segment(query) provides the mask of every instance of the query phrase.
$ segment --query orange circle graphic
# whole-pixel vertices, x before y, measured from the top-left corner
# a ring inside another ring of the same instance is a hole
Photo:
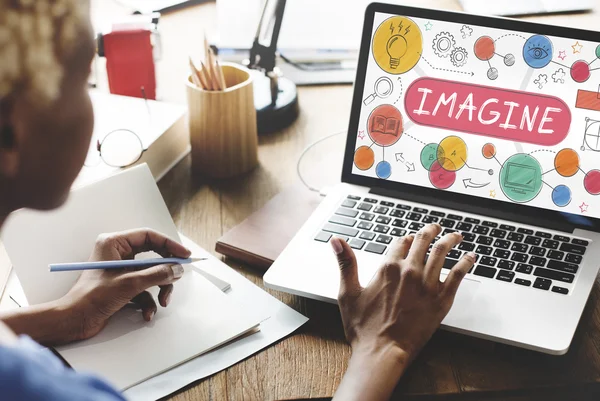
[[[557,171],[561,176],[566,177],[570,177],[574,175],[578,172],[579,168],[579,164],[580,160],[578,154],[572,149],[564,149],[559,151],[555,158],[554,165]]]
[[[490,59],[494,56],[495,50],[495,45],[494,41],[491,37],[487,36],[481,36],[476,42],[474,48],[474,52],[477,58],[481,60],[486,61]]]
[[[496,154],[496,149],[495,145],[491,143],[488,143],[483,146],[482,151],[483,156],[487,159],[492,159]]]
[[[365,146],[360,146],[356,151],[354,157],[354,162],[357,168],[361,170],[368,170],[373,166],[375,159],[373,150],[369,147]]]
[[[403,132],[403,119],[399,110],[395,107],[389,104],[385,104],[375,108],[369,117],[368,124],[368,133],[371,139],[378,145],[384,147],[391,146],[399,140]]]

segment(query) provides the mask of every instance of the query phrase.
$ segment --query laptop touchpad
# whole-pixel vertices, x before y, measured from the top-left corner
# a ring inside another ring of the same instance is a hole
[[[455,326],[460,326],[469,321],[476,319],[476,317],[474,313],[473,302],[476,295],[479,290],[480,282],[469,278],[464,278],[457,293],[452,307],[449,313],[443,321],[444,324]],[[446,276],[442,276],[440,280],[445,281]]]

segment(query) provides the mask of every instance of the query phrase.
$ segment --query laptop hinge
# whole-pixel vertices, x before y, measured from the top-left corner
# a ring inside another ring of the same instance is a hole
[[[573,233],[575,229],[575,225],[559,220],[553,221],[549,219],[541,219],[533,215],[525,215],[487,208],[477,206],[460,202],[456,202],[448,199],[442,199],[403,192],[373,188],[369,192],[376,195],[390,197],[430,205],[452,209],[461,211],[520,223],[568,233]],[[453,194],[449,193],[450,197]]]

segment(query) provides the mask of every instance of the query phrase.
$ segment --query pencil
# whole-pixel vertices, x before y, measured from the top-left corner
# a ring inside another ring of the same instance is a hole
[[[181,258],[153,258],[155,259],[133,260],[101,261],[97,262],[69,263],[51,264],[50,263],[49,268],[51,272],[69,271],[90,270],[119,269],[130,268],[142,269],[164,264],[189,264],[205,260],[207,258],[189,258],[185,259]]]
[[[225,90],[227,87],[223,71],[221,66],[219,63],[218,59],[216,59],[215,62],[217,71],[221,86],[222,90]]]
[[[196,77],[199,83],[199,85],[202,89],[206,90],[210,90],[209,86],[207,82],[206,78],[202,72],[198,70],[190,57],[189,59],[190,65],[191,68],[193,72],[192,76],[196,75]]]
[[[213,81],[213,86],[214,86],[216,90],[222,90],[218,76],[216,69],[215,62],[215,56],[211,48],[208,49],[209,58],[208,65],[209,63],[209,68],[211,73],[211,77]]]
[[[211,90],[211,91],[215,89],[213,84],[212,79],[210,76],[210,72],[207,68],[205,64],[202,61],[201,64],[202,70],[201,68],[200,73],[204,78],[207,84],[207,90]]]
[[[205,85],[201,82],[201,79],[199,73],[194,64],[190,56],[189,58],[189,66],[190,64],[192,82],[198,87],[206,90],[206,89]]]

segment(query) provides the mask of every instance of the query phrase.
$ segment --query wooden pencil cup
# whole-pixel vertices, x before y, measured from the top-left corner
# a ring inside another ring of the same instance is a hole
[[[239,65],[231,63],[223,63],[222,67],[227,88],[223,91],[207,91],[194,85],[189,75],[186,83],[189,112],[189,120],[192,160],[192,166],[194,173],[213,178],[224,178],[233,177],[247,172],[258,166],[258,146],[256,112],[254,104],[253,87],[253,81],[249,71],[245,68]]]

